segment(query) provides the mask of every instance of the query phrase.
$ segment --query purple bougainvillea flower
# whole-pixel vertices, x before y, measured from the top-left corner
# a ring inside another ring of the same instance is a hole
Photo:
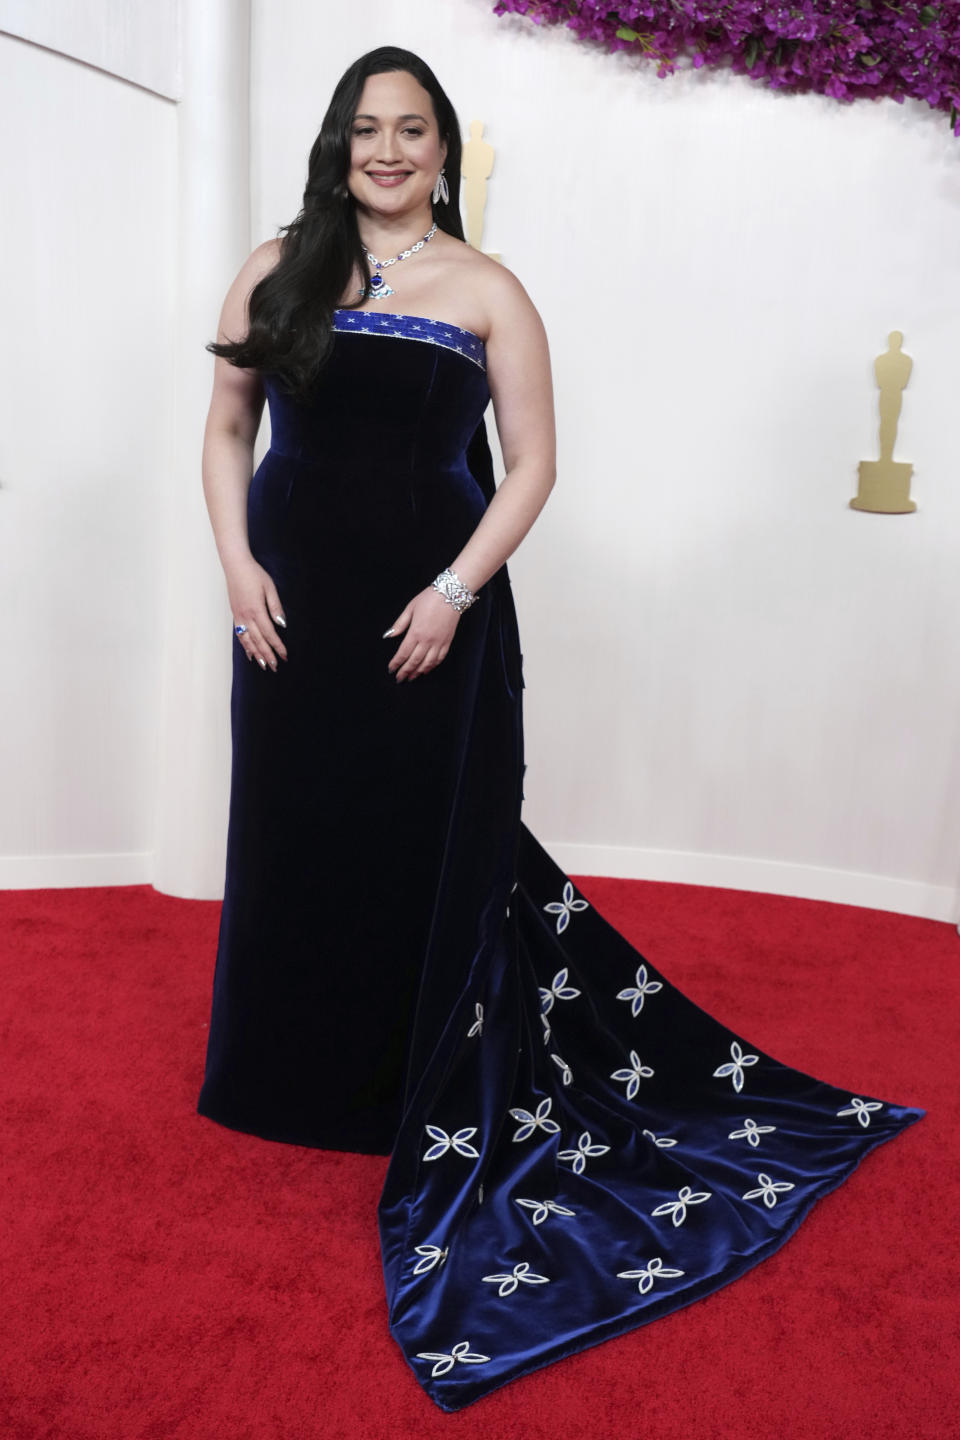
[[[537,24],[565,24],[581,39],[649,56],[661,78],[673,73],[680,58],[697,70],[705,66],[726,67],[780,91],[820,93],[848,103],[858,98],[918,99],[949,115],[953,133],[960,136],[960,0],[931,4],[912,0],[798,0],[725,0],[708,6],[692,0],[496,0],[494,13],[524,15]]]

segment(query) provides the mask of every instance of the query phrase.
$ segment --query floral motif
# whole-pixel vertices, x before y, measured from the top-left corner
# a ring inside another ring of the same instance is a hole
[[[676,1201],[663,1203],[655,1208],[651,1213],[656,1217],[667,1215],[671,1215],[673,1224],[676,1228],[683,1223],[686,1217],[688,1206],[705,1202],[712,1196],[712,1192],[693,1192],[689,1185],[684,1185],[678,1192],[678,1197]]]
[[[637,1095],[641,1078],[651,1078],[655,1073],[651,1067],[643,1065],[636,1051],[630,1050],[630,1067],[619,1069],[611,1074],[610,1078],[622,1082],[627,1081],[626,1099],[631,1100]]]
[[[656,1279],[665,1278],[678,1278],[686,1274],[682,1270],[666,1267],[660,1257],[654,1257],[643,1267],[639,1269],[617,1272],[618,1278],[637,1279],[639,1294],[645,1294],[651,1290]]]
[[[642,1134],[658,1147],[663,1148],[670,1148],[674,1146],[678,1143],[675,1138],[665,1137],[657,1137],[653,1132],[648,1129],[643,1129]]]
[[[536,1227],[545,1221],[551,1213],[566,1217],[574,1217],[576,1212],[551,1200],[537,1200],[525,1198],[516,1198],[515,1203],[519,1206],[533,1211],[532,1222]]]
[[[413,1271],[414,1275],[427,1273],[436,1267],[442,1266],[449,1252],[449,1247],[441,1248],[437,1246],[427,1244],[415,1247],[415,1252],[423,1258],[416,1264]]]
[[[475,1006],[475,1019],[467,1033],[468,1038],[482,1035],[483,1027],[484,1012],[482,1003],[476,1001]]]
[[[537,1285],[549,1283],[549,1278],[531,1271],[529,1262],[521,1262],[514,1266],[513,1271],[509,1273],[501,1273],[482,1277],[485,1283],[499,1283],[498,1295],[502,1297],[514,1293],[520,1284],[528,1284]]]
[[[742,1089],[744,1082],[744,1067],[752,1066],[758,1062],[759,1056],[755,1054],[745,1054],[738,1042],[734,1040],[730,1047],[732,1060],[718,1067],[713,1073],[714,1077],[722,1078],[732,1076],[733,1089],[739,1093]]]
[[[509,1113],[512,1117],[520,1123],[520,1127],[513,1136],[513,1142],[520,1142],[527,1139],[538,1127],[548,1134],[554,1134],[559,1132],[560,1126],[549,1117],[552,1106],[552,1099],[548,1097],[542,1100],[534,1113],[522,1108],[512,1108]]]
[[[728,1139],[745,1138],[750,1146],[756,1149],[759,1145],[761,1135],[775,1132],[776,1127],[771,1125],[758,1125],[756,1121],[751,1118],[745,1118],[743,1122],[743,1128],[729,1132]]]
[[[445,1374],[452,1369],[455,1363],[478,1364],[489,1362],[490,1357],[469,1351],[469,1341],[465,1340],[453,1346],[451,1352],[418,1352],[417,1357],[423,1359],[436,1362],[431,1372],[431,1377],[436,1378]]]
[[[636,972],[636,982],[634,987],[629,987],[620,991],[616,998],[623,1001],[630,1001],[632,1017],[636,1017],[642,1011],[646,996],[659,992],[662,988],[662,982],[648,979],[647,968],[645,964],[641,964]]]
[[[540,1017],[544,1030],[544,1043],[548,1044],[551,1037],[551,1028],[545,1012],[541,1011]],[[541,989],[541,1001],[546,992]]]
[[[870,1113],[880,1111],[883,1107],[883,1103],[867,1101],[859,1097],[852,1097],[848,1106],[837,1111],[838,1116],[856,1114],[859,1123],[864,1129],[870,1126]]]
[[[561,901],[547,903],[543,908],[546,912],[557,916],[556,927],[557,934],[562,934],[567,927],[572,913],[586,910],[589,906],[585,900],[574,898],[574,889],[571,881],[567,880],[563,887]]]
[[[551,1059],[557,1065],[561,1072],[562,1085],[567,1086],[571,1084],[573,1079],[572,1071],[565,1061],[556,1053],[551,1053]]]
[[[562,1161],[570,1161],[574,1172],[578,1174],[583,1172],[588,1157],[596,1157],[608,1152],[610,1147],[605,1145],[593,1144],[590,1132],[584,1131],[579,1137],[576,1148],[559,1152],[557,1158]]]
[[[577,997],[582,993],[568,984],[568,969],[564,967],[556,973],[549,988],[539,987],[542,1015],[548,1014],[553,1007],[555,1000],[569,1000]]]
[[[479,1152],[467,1142],[477,1133],[477,1127],[465,1127],[449,1135],[441,1128],[431,1125],[425,1125],[426,1132],[436,1143],[428,1148],[422,1157],[423,1161],[434,1161],[448,1152],[451,1148],[465,1158],[479,1158]]]
[[[742,1198],[749,1199],[762,1198],[766,1208],[772,1208],[776,1205],[778,1193],[785,1193],[796,1187],[792,1182],[776,1182],[763,1172],[757,1174],[758,1188],[744,1192]]]

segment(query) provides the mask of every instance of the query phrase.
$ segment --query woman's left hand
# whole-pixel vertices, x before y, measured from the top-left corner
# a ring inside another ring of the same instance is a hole
[[[385,638],[407,631],[406,636],[388,664],[388,670],[395,674],[398,682],[426,674],[440,664],[447,654],[461,614],[430,585],[420,592],[405,608],[387,632]]]

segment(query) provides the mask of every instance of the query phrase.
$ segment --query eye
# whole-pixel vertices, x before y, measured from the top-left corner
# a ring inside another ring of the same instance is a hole
[[[372,127],[363,127],[354,129],[353,134],[356,136],[360,136],[372,133]]]
[[[405,132],[406,134],[418,137],[424,133],[422,129],[415,127],[408,127]]]

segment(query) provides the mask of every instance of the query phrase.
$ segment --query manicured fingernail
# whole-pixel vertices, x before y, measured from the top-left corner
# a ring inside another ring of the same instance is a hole
[[[382,638],[387,638],[393,635],[394,631],[393,627],[384,632]]]
[[[278,613],[274,618],[276,622],[285,628],[287,623],[283,616]]]
[[[266,663],[263,658],[258,656],[257,658],[260,665],[265,671],[267,667]]]

